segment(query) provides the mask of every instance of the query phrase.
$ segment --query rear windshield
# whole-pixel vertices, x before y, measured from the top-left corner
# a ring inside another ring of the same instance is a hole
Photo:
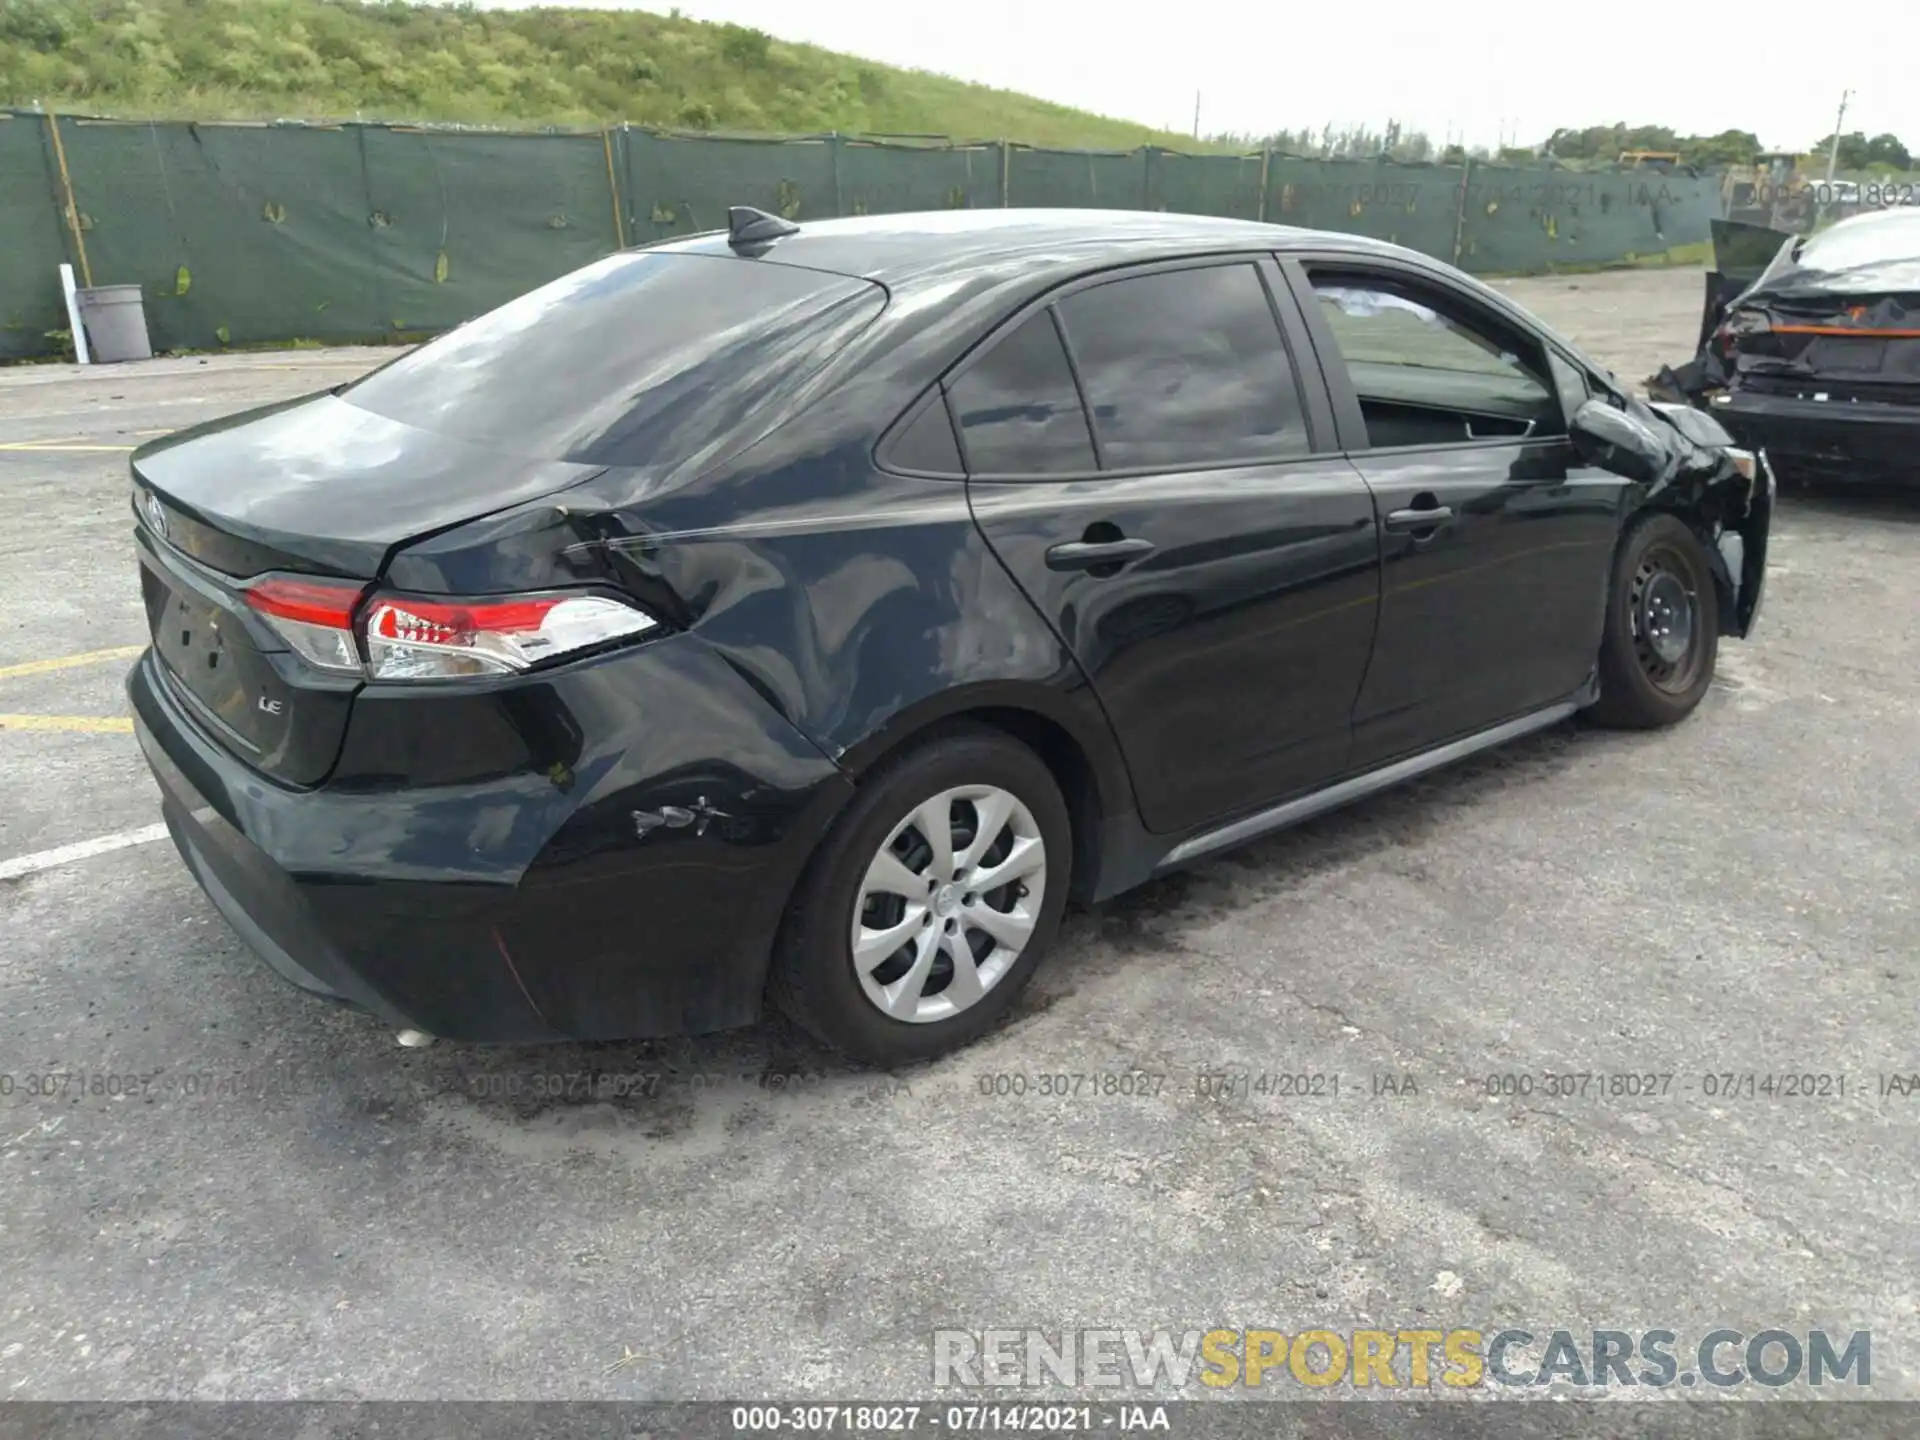
[[[750,259],[671,253],[628,252],[589,265],[461,326],[341,391],[342,399],[376,414],[456,439],[534,458],[632,466],[677,465],[735,439],[745,444],[777,422],[779,405],[882,311],[886,294],[871,282]]]
[[[1911,214],[1895,213],[1870,216],[1838,225],[1809,239],[1799,252],[1798,263],[1804,269],[1832,272],[1845,271],[1862,265],[1898,261],[1920,263],[1920,210]]]
[[[1920,290],[1920,210],[1877,213],[1845,221],[1808,239],[1796,249],[1786,247],[1760,285],[1783,292],[1798,289],[1861,293]]]

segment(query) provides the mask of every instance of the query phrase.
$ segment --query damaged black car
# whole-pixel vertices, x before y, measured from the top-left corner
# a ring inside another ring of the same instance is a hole
[[[189,430],[132,455],[135,539],[152,642],[129,679],[135,726],[181,855],[213,905],[283,978],[412,1031],[466,1041],[594,1040],[699,1033],[752,1022],[768,997],[831,1045],[881,1065],[929,1057],[979,1036],[1005,1014],[1051,945],[1067,900],[1092,901],[1574,715],[1648,729],[1682,721],[1709,689],[1720,639],[1749,634],[1762,593],[1772,481],[1705,413],[1653,408],[1512,302],[1443,264],[1376,241],[1197,216],[1010,210],[793,223],[741,209],[728,230],[607,256],[344,387]]]
[[[1715,222],[1716,269],[1709,276],[1700,350],[1694,361],[1649,380],[1652,393],[1706,408],[1742,445],[1764,450],[1784,483],[1911,481],[1920,477],[1920,208],[1857,215],[1809,238],[1733,222]]]

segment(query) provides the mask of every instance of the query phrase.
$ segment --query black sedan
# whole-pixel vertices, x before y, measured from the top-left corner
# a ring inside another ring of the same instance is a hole
[[[1768,469],[1697,410],[1651,408],[1527,313],[1443,264],[1373,241],[1226,220],[1109,212],[940,213],[805,224],[737,210],[728,231],[613,255],[483,316],[346,387],[173,435],[133,456],[135,533],[153,641],[128,681],[138,731],[181,854],[217,908],[281,976],[406,1028],[474,1042],[698,1033],[752,1022],[769,994],[822,1039],[883,1065],[935,1054],[983,1033],[1033,974],[1070,898],[1086,902],[1584,710],[1623,726],[1667,726],[1690,713],[1710,682],[1719,638],[1747,634],[1759,604],[1773,495]]]
[[[1765,448],[1783,482],[1920,481],[1920,207],[1855,215],[1809,238],[1731,222],[1714,221],[1716,268],[1710,275],[1700,352],[1688,365],[1663,371],[1650,388],[1702,405],[1741,443]]]

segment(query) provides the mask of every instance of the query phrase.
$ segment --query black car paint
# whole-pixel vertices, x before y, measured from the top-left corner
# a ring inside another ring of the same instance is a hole
[[[1291,250],[1404,266],[1463,290],[1580,365],[1597,388],[1604,373],[1500,297],[1429,261],[1375,242],[1183,216],[909,217],[814,226],[723,264],[804,266],[885,286],[889,304],[743,449],[696,468],[505,462],[391,421],[362,428],[393,446],[391,476],[370,456],[354,485],[391,486],[398,519],[345,524],[339,490],[311,482],[325,455],[275,453],[298,405],[202,427],[135,453],[136,516],[155,557],[183,541],[214,572],[316,568],[424,594],[480,595],[590,585],[635,597],[668,632],[549,672],[449,687],[319,685],[264,639],[256,646],[307,702],[345,703],[346,717],[330,769],[276,779],[219,742],[151,651],[129,679],[140,738],[160,778],[176,839],[218,903],[289,978],[438,1035],[472,1039],[639,1036],[714,1030],[753,1018],[780,914],[819,841],[867,768],[940,721],[962,714],[1010,727],[1050,760],[1076,805],[1076,893],[1103,898],[1142,880],[1197,831],[1547,699],[1587,694],[1612,537],[1654,488],[1585,476],[1563,441],[1427,458],[1344,455],[1339,371],[1324,353],[1300,368],[1321,454],[1275,466],[1038,483],[901,473],[875,461],[881,434],[1022,307],[1092,271],[1214,254],[1282,264]],[[1450,652],[1463,663],[1527,664],[1428,716],[1394,685],[1394,667],[1424,662],[1439,633],[1421,618],[1422,590],[1452,595],[1484,633]],[[1156,552],[1109,575],[1051,571],[1033,555],[1100,522],[1124,531],[1153,522]],[[1464,521],[1444,545],[1381,534],[1379,518],[1406,488],[1445,489]],[[1225,738],[1208,735],[1202,685],[1233,696]],[[1497,580],[1553,586],[1551,604],[1513,605]],[[1377,722],[1349,733],[1341,712],[1373,685]],[[147,493],[165,502],[172,543],[148,534]],[[719,236],[670,247],[722,257]]]
[[[1370,449],[1361,406],[1304,272],[1307,265],[1352,259],[1342,251],[1299,248],[1282,262],[1328,387],[1339,443],[1372,492],[1381,562],[1379,621],[1365,682],[1353,708],[1353,769],[1379,764],[1557,700],[1577,691],[1592,670],[1603,622],[1607,569],[1630,499],[1625,479],[1584,461],[1566,434],[1448,446]],[[1523,336],[1535,331],[1514,308],[1486,289],[1462,298]],[[1443,506],[1452,516],[1431,529],[1395,530],[1389,516]],[[1374,270],[1432,284],[1431,265],[1376,258]],[[1548,340],[1544,348],[1568,357],[1571,347]]]
[[[848,776],[767,707],[697,635],[681,634],[527,680],[472,687],[371,687],[357,700],[345,748],[329,784],[305,792],[274,784],[243,767],[192,724],[149,653],[129,680],[138,735],[163,789],[163,810],[177,844],[217,905],[285,979],[431,1033],[476,1041],[619,1037],[702,1032],[751,1022],[759,1008],[766,943],[807,856],[852,790]],[[647,828],[643,815],[670,804],[715,813],[705,825]]]
[[[974,482],[970,488],[980,529],[1010,572],[1027,578],[1026,592],[1091,678],[1125,757],[1143,824],[1155,832],[1181,833],[1244,806],[1248,797],[1288,795],[1346,768],[1349,757],[1348,715],[1366,669],[1378,602],[1378,563],[1370,497],[1350,465],[1335,457],[1111,480]],[[1101,527],[1153,542],[1152,554],[1111,574],[1049,568],[1044,552]]]
[[[1127,764],[1142,824],[1152,832],[1182,833],[1245,804],[1247,796],[1289,795],[1347,767],[1350,745],[1348,718],[1366,667],[1378,601],[1378,552],[1371,495],[1344,457],[1322,454],[1270,461],[1007,479],[974,477],[967,487],[979,531],[1091,680]],[[1113,563],[1082,567],[1059,559],[1072,546],[1125,546],[1139,547]],[[1309,434],[1333,450],[1331,421],[1323,396],[1313,395],[1303,417]],[[1071,285],[1042,297],[1049,304],[1091,292]],[[1269,298],[1290,303],[1276,274],[1264,282]],[[1164,268],[1147,265],[1129,273],[1162,274]],[[1174,759],[1202,755],[1204,766]],[[1036,313],[1026,309],[1008,327]]]
[[[1452,520],[1434,531],[1379,534],[1382,560],[1380,620],[1366,679],[1353,711],[1355,766],[1389,760],[1573,694],[1587,678],[1599,645],[1609,564],[1624,507],[1624,481],[1585,473],[1565,439],[1468,450],[1366,457],[1357,461],[1382,514],[1434,504],[1452,508]]]

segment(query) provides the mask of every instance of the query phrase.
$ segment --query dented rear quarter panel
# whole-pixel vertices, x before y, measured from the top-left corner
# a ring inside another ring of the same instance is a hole
[[[913,326],[878,326],[840,372],[848,378],[742,454],[708,473],[664,484],[644,471],[611,469],[574,489],[414,543],[395,556],[385,580],[397,588],[436,593],[477,593],[602,582],[625,589],[675,627],[692,632],[837,765],[855,776],[908,737],[963,712],[1018,711],[1064,733],[1087,762],[1104,816],[1132,813],[1132,788],[1100,703],[1072,653],[1021,592],[974,525],[964,481],[904,476],[878,469],[872,453],[877,434],[1025,291],[1029,277],[1021,273],[990,284],[975,280],[944,295],[937,315]]]

